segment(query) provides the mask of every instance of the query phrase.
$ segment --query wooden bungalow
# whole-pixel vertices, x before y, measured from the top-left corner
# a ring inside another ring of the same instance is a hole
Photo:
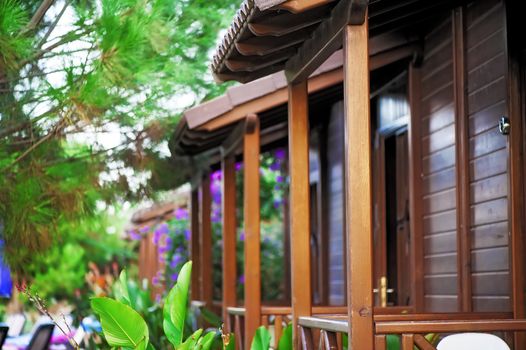
[[[234,80],[245,84],[231,87],[225,95],[187,111],[170,144],[174,157],[186,157],[194,166],[192,201],[192,256],[195,264],[191,297],[212,304],[211,267],[210,198],[207,170],[220,165],[223,172],[223,313],[229,327],[238,334],[238,347],[247,349],[257,326],[268,325],[279,335],[286,319],[293,321],[295,348],[341,348],[343,332],[348,335],[349,349],[386,349],[386,335],[400,334],[403,349],[435,349],[422,335],[429,333],[489,332],[499,334],[514,349],[526,349],[524,303],[524,145],[524,45],[520,30],[519,8],[516,2],[500,0],[455,1],[445,0],[245,0],[213,58],[212,69],[217,81]],[[288,221],[290,245],[291,302],[286,307],[272,307],[261,304],[259,186],[259,152],[287,144],[290,182]],[[235,157],[244,161],[244,210],[246,286],[243,305],[236,300],[236,219]]]

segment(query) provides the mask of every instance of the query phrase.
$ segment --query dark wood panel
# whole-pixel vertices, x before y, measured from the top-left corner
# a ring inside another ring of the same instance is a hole
[[[430,72],[434,68],[444,64],[444,62],[450,61],[452,58],[452,42],[450,37],[448,37],[443,39],[439,46],[435,47],[432,53],[426,52],[424,55],[424,60],[422,65],[422,69],[426,72]]]
[[[472,276],[472,291],[474,296],[482,296],[480,295],[488,296],[509,295],[510,287],[510,277],[509,272],[493,272],[489,273],[474,273]]]
[[[498,199],[473,205],[471,209],[471,216],[473,225],[478,225],[502,221],[507,219],[508,203],[507,198]]]
[[[490,224],[477,226],[471,229],[471,245],[473,249],[479,248],[483,248],[503,246],[507,246],[509,241],[509,234],[508,221],[502,221],[504,222],[492,223]]]
[[[501,101],[488,107],[488,108],[481,110],[474,114],[470,116],[469,121],[469,128],[470,136],[474,136],[483,132],[487,131],[491,129],[498,129],[498,123],[501,116],[505,115],[506,111],[506,104],[504,100]]]
[[[444,16],[444,20],[438,24],[432,29],[430,33],[426,34],[425,41],[424,51],[426,55],[433,54],[435,49],[440,46],[440,44],[447,40],[450,40],[452,32],[451,19],[446,13]]]
[[[453,312],[457,311],[458,301],[456,296],[432,296],[428,295],[424,297],[425,308],[426,312]]]
[[[506,88],[505,78],[501,78],[473,92],[468,95],[468,110],[470,115],[501,101],[506,98],[507,86]]]
[[[423,181],[423,193],[428,194],[432,193],[451,188],[455,186],[455,174],[454,167],[428,176],[424,176]]]
[[[425,100],[447,85],[452,84],[453,78],[453,67],[451,59],[449,61],[443,62],[439,65],[432,68],[429,72],[422,80],[422,99]]]
[[[507,171],[507,149],[503,149],[496,152],[486,155],[482,157],[478,158],[470,163],[471,167],[470,172],[472,180],[478,180],[487,177],[502,173]]]
[[[457,267],[456,263],[457,259],[457,253],[449,253],[447,254],[436,255],[424,258],[425,262],[425,266],[424,271],[425,275],[448,274],[452,274],[457,272]]]
[[[437,214],[433,214],[424,218],[423,226],[425,234],[444,232],[450,231],[456,229],[456,210],[449,210],[451,211],[442,212]]]
[[[494,33],[497,28],[502,28],[503,26],[502,6],[497,6],[486,12],[484,17],[481,16],[476,20],[472,22],[472,26],[468,30],[466,34],[466,41],[468,50],[481,41],[485,38]]]
[[[500,77],[503,77],[505,73],[506,63],[506,57],[503,51],[496,56],[485,62],[483,64],[469,72],[468,77],[468,81],[467,88],[469,92],[476,90],[488,83],[496,80]]]
[[[451,231],[451,232],[429,235],[424,238],[424,250],[426,254],[435,254],[455,252],[457,251],[456,244],[457,244],[456,231]]]
[[[437,151],[445,148],[454,144],[455,142],[455,129],[453,124],[452,124],[422,138],[422,151],[423,157]],[[454,150],[453,155],[454,157]]]
[[[495,176],[478,181],[471,184],[471,203],[477,203],[494,199],[502,197],[506,197],[508,193],[508,178],[507,174],[500,174],[502,175]]]
[[[456,295],[457,291],[457,282],[456,284],[457,277],[456,273],[451,275],[439,276],[431,276],[425,277],[424,282],[424,293],[427,295]]]
[[[422,135],[425,136],[454,123],[454,107],[452,103],[451,103],[434,112],[434,113],[427,117],[422,119]]]
[[[472,302],[473,306],[473,311],[480,312],[508,311],[511,311],[511,301],[509,297],[474,297]]]
[[[466,14],[465,21],[468,28],[472,26],[474,22],[478,21],[483,20],[485,15],[496,6],[502,4],[502,0],[486,0],[482,1],[473,1],[467,4]]]
[[[486,38],[480,42],[470,50],[468,52],[466,59],[466,63],[468,71],[472,70],[493,57],[500,53],[504,51],[505,47],[505,39],[503,30],[497,30]]]
[[[449,104],[453,101],[453,85],[449,85],[441,89],[431,96],[422,102],[421,111],[423,116],[428,116],[432,114],[432,113]]]
[[[456,208],[456,192],[455,188],[444,191],[435,193],[431,195],[427,196],[423,198],[423,213],[427,214]]]
[[[423,172],[426,175],[448,168],[455,165],[455,147],[454,145],[434,153],[432,155],[425,157],[422,162]]]
[[[470,139],[470,157],[471,159],[479,157],[486,154],[491,153],[506,147],[507,145],[507,137],[503,135],[496,129],[491,129]]]
[[[476,272],[501,271],[509,269],[509,247],[498,247],[496,248],[492,248],[472,251],[472,271]]]

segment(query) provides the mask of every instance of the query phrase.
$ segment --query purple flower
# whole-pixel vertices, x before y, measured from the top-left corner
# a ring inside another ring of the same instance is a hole
[[[239,276],[238,282],[241,284],[245,284],[245,275],[243,274]]]
[[[142,238],[141,234],[140,234],[135,230],[130,230],[128,233],[129,236],[131,240],[141,240]]]
[[[182,256],[178,254],[174,254],[170,263],[170,267],[172,268],[176,268],[178,264],[182,262],[183,261],[183,257]]]
[[[155,297],[155,301],[158,305],[161,301],[161,296],[160,294],[156,294]]]
[[[245,239],[245,235],[244,231],[242,231],[239,236],[239,240],[242,241],[246,240]]]
[[[222,175],[220,170],[216,171],[211,174],[211,180],[214,181],[221,181]]]
[[[159,285],[160,280],[158,276],[154,276],[152,279],[152,284],[155,286]]]
[[[242,169],[243,167],[242,163],[236,163],[235,168],[236,171],[238,171]]]
[[[278,175],[277,177],[276,175],[276,182],[278,183],[282,183],[284,180],[283,176]]]
[[[286,156],[286,152],[285,149],[279,149],[277,150],[276,150],[274,154],[276,158],[280,160],[284,160]]]
[[[161,237],[161,234],[157,231],[155,231],[152,238],[152,241],[154,245],[158,245],[160,241]]]
[[[273,205],[274,203],[274,206],[276,209],[280,207],[282,203],[282,200],[280,199],[275,199]]]
[[[191,231],[189,229],[185,229],[184,232],[184,236],[187,241],[189,241],[191,238]]]
[[[150,231],[150,227],[147,225],[142,227],[139,230],[139,232],[144,234],[149,232]]]
[[[188,211],[184,208],[177,208],[174,212],[175,218],[178,220],[183,220],[188,219]]]
[[[169,232],[169,228],[167,224],[168,223],[163,223],[157,226],[155,231],[162,235],[163,234],[168,234]]]
[[[170,276],[170,277],[172,281],[176,281],[178,277],[178,273],[175,273]]]
[[[165,245],[161,245],[163,246],[159,246],[158,251],[159,254],[163,254],[168,252],[169,251],[169,247]]]
[[[278,162],[274,162],[269,166],[270,170],[275,171],[276,171],[280,170],[281,166]]]

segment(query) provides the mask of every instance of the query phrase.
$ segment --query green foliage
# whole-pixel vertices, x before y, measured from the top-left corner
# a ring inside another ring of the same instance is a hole
[[[59,229],[65,222],[75,222],[92,214],[96,202],[131,201],[154,196],[157,189],[173,188],[175,184],[166,180],[181,181],[185,167],[176,167],[167,160],[166,150],[167,142],[183,107],[180,96],[189,96],[188,105],[216,96],[226,87],[214,84],[208,73],[208,60],[219,30],[227,26],[241,0],[200,1],[150,0],[55,1],[42,20],[35,13],[43,2],[35,0],[2,0],[0,4],[0,172],[0,220],[3,224],[7,260],[13,269],[24,272],[36,254],[49,248],[59,235]]]
[[[251,350],[268,350],[270,347],[271,335],[270,333],[265,326],[260,326],[256,331],[253,339],[251,343]]]
[[[183,267],[180,273],[176,284],[169,293],[166,299],[164,307],[164,328],[170,342],[176,347],[180,345],[182,341],[186,315],[188,300],[188,294],[191,277],[191,269],[192,265],[189,261]]]
[[[31,261],[25,266],[25,272],[29,276],[32,287],[43,298],[48,301],[65,300],[76,302],[73,297],[78,290],[82,296],[86,296],[85,277],[89,262],[99,266],[105,266],[112,262],[116,261],[124,264],[130,258],[133,250],[130,243],[123,240],[116,234],[106,233],[111,228],[120,231],[119,218],[100,213],[75,221],[65,221],[57,228],[61,238],[48,250],[32,257]],[[82,304],[76,306],[82,308]],[[77,311],[82,313],[82,309]]]
[[[120,300],[105,298],[92,298],[92,308],[100,317],[104,335],[109,344],[113,347],[140,349],[153,348],[149,341],[149,332],[143,317],[128,305],[137,304],[130,292],[125,273],[121,273],[119,280],[120,285],[115,287]],[[196,349],[209,350],[212,346],[216,336],[216,332],[209,332],[203,336],[203,330],[199,329],[183,341],[183,335],[186,317],[191,274],[191,262],[187,262],[183,267],[176,284],[168,294],[166,298],[163,313],[163,326],[168,339],[176,349]]]
[[[292,324],[288,324],[286,328],[284,329],[281,337],[278,344],[278,350],[292,350],[293,348],[293,335]]]
[[[137,312],[125,304],[109,298],[92,298],[91,302],[92,310],[99,315],[105,338],[109,345],[113,347],[123,347],[141,350],[146,349],[149,337],[148,328],[145,322]]]

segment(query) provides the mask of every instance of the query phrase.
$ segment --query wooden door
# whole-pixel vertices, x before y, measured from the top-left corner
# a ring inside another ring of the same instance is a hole
[[[406,127],[387,135],[378,134],[377,138],[375,175],[376,191],[375,219],[376,226],[375,243],[375,298],[377,306],[407,306],[411,304],[410,295],[410,246],[409,203],[409,190],[408,136]]]

